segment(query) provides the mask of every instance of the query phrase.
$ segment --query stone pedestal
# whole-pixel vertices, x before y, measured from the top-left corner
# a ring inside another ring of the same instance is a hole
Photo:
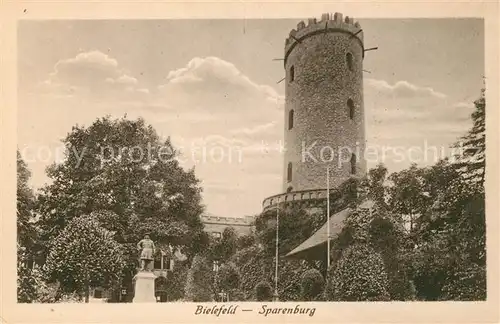
[[[153,272],[141,271],[134,277],[135,281],[135,291],[133,301],[135,303],[156,303],[155,292],[155,281],[156,277]]]

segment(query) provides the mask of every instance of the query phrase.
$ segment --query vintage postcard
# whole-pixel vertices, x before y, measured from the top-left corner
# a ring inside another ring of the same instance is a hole
[[[457,3],[373,2],[355,3],[184,3],[142,2],[36,3],[10,2],[2,6],[2,219],[2,323],[128,322],[292,322],[300,323],[389,322],[498,322],[498,2]]]

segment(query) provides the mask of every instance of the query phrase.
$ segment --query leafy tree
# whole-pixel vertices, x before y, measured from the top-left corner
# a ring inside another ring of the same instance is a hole
[[[169,301],[179,300],[184,298],[188,270],[189,270],[187,262],[176,262],[175,266],[173,270],[167,273],[167,285],[166,285]]]
[[[226,227],[224,230],[220,239],[213,239],[211,243],[211,250],[210,252],[212,260],[217,260],[222,262],[222,263],[227,261],[236,253],[237,247],[238,236],[236,230],[232,227]]]
[[[33,212],[35,201],[35,196],[32,190],[29,186],[29,181],[31,173],[18,150],[17,155],[17,241],[22,246],[28,249],[26,252],[31,255],[31,249],[36,240],[37,232],[34,223]]]
[[[325,282],[323,277],[319,271],[315,269],[310,269],[305,272],[302,276],[302,299],[306,301],[312,301],[317,300],[319,296],[323,293]]]
[[[461,175],[465,178],[467,182],[480,187],[483,188],[485,176],[485,151],[486,147],[485,112],[486,103],[485,94],[485,89],[482,88],[480,98],[474,101],[475,109],[471,116],[473,125],[466,135],[461,138],[455,147],[461,147],[461,152],[455,156],[458,162],[454,165],[459,169]]]
[[[388,170],[383,164],[379,164],[374,168],[369,170],[367,175],[360,183],[358,191],[361,193],[360,198],[362,202],[365,199],[370,199],[377,203],[377,205],[386,209],[388,208],[386,201],[386,197],[387,195],[385,183],[387,179]]]
[[[162,140],[151,126],[146,124],[143,120],[113,119],[107,117],[95,120],[89,127],[75,126],[62,141],[65,146],[66,159],[61,163],[51,165],[46,171],[52,182],[41,190],[37,204],[37,210],[41,217],[40,223],[42,252],[46,256],[51,242],[65,227],[73,219],[82,215],[95,214],[102,226],[115,233],[115,240],[124,246],[126,265],[123,269],[123,285],[132,290],[132,279],[136,271],[138,255],[136,248],[137,243],[147,232],[159,247],[171,245],[187,255],[189,263],[194,254],[206,248],[207,239],[200,216],[204,209],[201,203],[201,189],[193,169],[186,171],[179,165],[178,158],[181,154],[173,146],[169,138]]]
[[[122,246],[113,239],[113,233],[101,227],[100,223],[94,218],[90,216],[82,216],[73,219],[55,239],[50,248],[50,252],[44,268],[52,280],[56,280],[60,282],[62,290],[66,292],[75,292],[85,297],[85,302],[89,302],[89,288],[99,286],[108,287],[117,280],[124,265],[122,254]]]
[[[269,261],[264,252],[259,246],[255,245],[237,252],[231,260],[238,268],[240,275],[240,288],[243,294],[244,300],[251,300],[254,296],[254,291],[255,287],[262,279],[270,276]]]
[[[250,234],[242,235],[238,237],[237,242],[237,250],[241,250],[252,246],[252,245],[256,243],[256,238],[254,234],[252,233]]]
[[[217,277],[216,279],[218,291],[221,290],[227,293],[231,296],[235,292],[237,291],[240,285],[240,275],[238,269],[235,264],[231,262],[226,262],[228,263],[223,264],[217,273]]]
[[[392,211],[409,219],[409,230],[410,234],[413,234],[415,230],[415,225],[422,214],[428,202],[428,197],[424,195],[423,186],[423,171],[414,164],[410,166],[410,168],[390,175],[389,179],[393,184],[389,189],[389,203]]]
[[[185,297],[188,301],[197,302],[207,302],[212,300],[213,289],[214,283],[214,278],[212,269],[211,265],[209,261],[205,256],[198,255],[193,258],[191,267],[188,272],[186,286]]]
[[[279,232],[279,252],[281,255],[287,253],[300,244],[314,232],[313,221],[306,209],[299,205],[291,204],[279,210],[278,230]],[[276,248],[276,224],[277,210],[272,210],[264,213],[256,218],[256,233],[258,240],[263,246],[265,251],[268,256],[274,256]]]
[[[266,281],[260,281],[255,287],[255,294],[257,301],[272,301],[273,298],[272,289],[271,285]]]
[[[70,220],[81,215],[99,211],[109,211],[110,220],[100,219],[103,224],[116,232],[116,240],[121,243],[135,243],[143,237],[147,231],[157,243],[165,242],[180,248],[189,255],[193,254],[193,239],[197,237],[203,226],[199,217],[203,210],[201,203],[201,188],[193,170],[183,171],[178,162],[179,152],[173,147],[169,139],[162,141],[153,128],[142,120],[112,119],[106,117],[97,120],[88,127],[75,126],[63,141],[66,148],[66,158],[64,162],[50,166],[46,172],[53,182],[42,189],[38,206],[41,215],[44,232],[43,238],[48,242],[60,232]]]
[[[327,300],[338,301],[380,301],[389,300],[388,285],[388,281],[382,257],[376,251],[365,245],[359,244],[348,248],[343,254],[336,266],[330,269],[326,294]]]

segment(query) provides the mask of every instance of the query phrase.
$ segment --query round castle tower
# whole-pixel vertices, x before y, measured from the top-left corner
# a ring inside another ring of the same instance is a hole
[[[330,188],[334,188],[351,177],[365,174],[366,164],[363,158],[365,139],[363,93],[363,72],[362,65],[364,54],[363,33],[359,24],[349,17],[343,18],[342,13],[333,14],[323,14],[320,21],[309,19],[307,25],[302,21],[290,33],[285,44],[284,66],[286,72],[284,137],[285,141],[283,184],[283,193],[266,199],[263,204],[264,210],[279,202],[290,200],[299,200],[326,197],[326,181],[327,167],[330,168]]]

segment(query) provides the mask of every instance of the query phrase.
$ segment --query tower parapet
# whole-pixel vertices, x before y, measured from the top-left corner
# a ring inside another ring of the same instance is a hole
[[[303,21],[298,22],[296,29],[292,29],[285,41],[285,63],[289,53],[298,42],[299,44],[302,39],[321,33],[342,32],[353,35],[360,43],[363,48],[364,39],[363,32],[359,23],[349,16],[343,17],[343,13],[338,13],[332,14],[328,13],[324,13],[319,21],[315,18],[309,18],[307,24]]]

